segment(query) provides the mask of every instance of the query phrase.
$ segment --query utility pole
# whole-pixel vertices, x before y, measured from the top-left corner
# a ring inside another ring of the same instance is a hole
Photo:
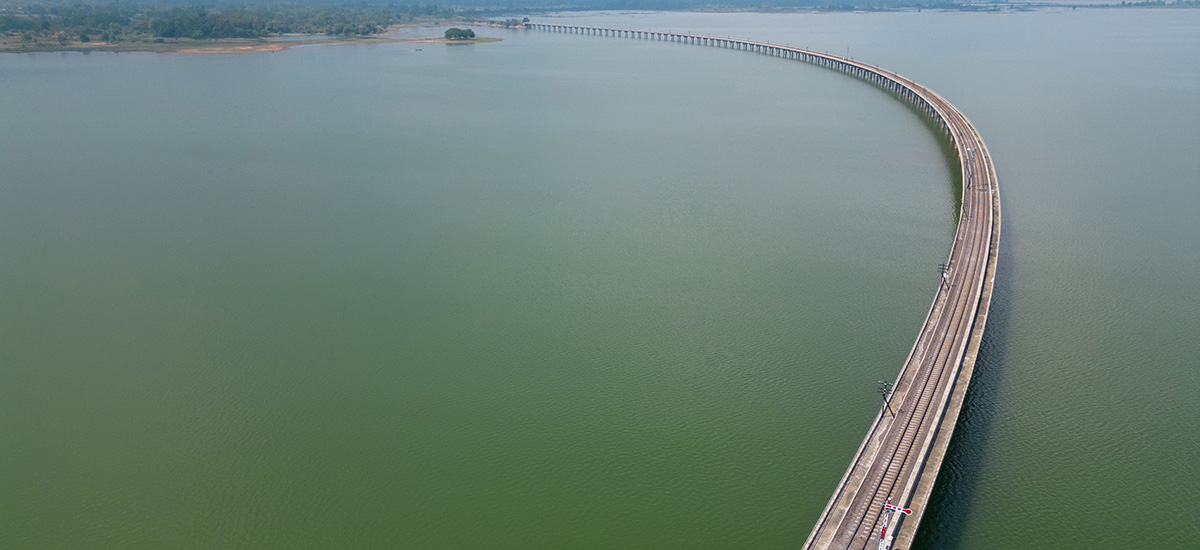
[[[973,172],[974,156],[975,148],[968,148],[967,150],[969,154],[968,173],[967,189],[971,188],[973,180]]]
[[[889,396],[892,390],[893,382],[887,382],[880,380],[882,381],[878,381],[878,386],[877,391],[882,395],[884,407],[895,417],[895,412],[890,409]]]

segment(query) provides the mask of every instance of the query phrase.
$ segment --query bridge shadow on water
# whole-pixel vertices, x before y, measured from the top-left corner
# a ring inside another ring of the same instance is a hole
[[[1002,217],[1001,240],[993,298],[974,373],[965,398],[958,422],[923,518],[912,544],[913,549],[953,549],[961,546],[973,513],[976,494],[985,468],[988,446],[998,411],[997,407],[1004,374],[1004,357],[1009,346],[1007,329],[1011,314],[1011,293],[1015,276],[1012,247],[1012,226]]]

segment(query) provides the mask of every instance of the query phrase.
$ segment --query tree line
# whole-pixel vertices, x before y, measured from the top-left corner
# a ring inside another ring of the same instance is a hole
[[[122,3],[70,3],[37,1],[28,3],[6,2],[0,5],[0,34],[15,35],[26,41],[54,36],[61,42],[78,38],[81,42],[96,39],[108,42],[137,41],[152,38],[191,38],[195,39],[252,38],[283,33],[296,33],[338,35],[370,35],[384,31],[389,25],[426,20],[450,20],[456,15],[455,9],[429,4],[296,4],[287,2],[208,7],[201,5],[141,5]]]
[[[444,38],[448,40],[463,40],[474,39],[476,35],[473,30],[453,27],[448,29],[444,32]]]

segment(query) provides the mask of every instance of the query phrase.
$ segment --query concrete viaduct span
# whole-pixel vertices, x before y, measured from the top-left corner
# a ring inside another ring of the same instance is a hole
[[[910,548],[940,469],[972,375],[992,298],[1001,226],[997,176],[986,145],[966,117],[938,94],[910,79],[872,65],[819,52],[768,43],[685,33],[534,23],[525,24],[530,29],[566,33],[661,40],[735,49],[806,62],[847,73],[884,89],[921,110],[953,143],[962,171],[963,193],[958,226],[938,290],[917,338],[893,386],[889,407],[880,411],[804,545],[805,550]],[[889,503],[900,512],[884,507]]]

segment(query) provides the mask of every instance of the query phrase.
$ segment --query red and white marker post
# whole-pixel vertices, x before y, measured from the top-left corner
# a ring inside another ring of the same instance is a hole
[[[888,498],[884,506],[884,518],[879,541],[878,550],[889,550],[892,541],[892,537],[888,535],[888,523],[891,512],[900,512],[906,515],[911,515],[912,509],[902,508],[892,505],[890,497]]]

